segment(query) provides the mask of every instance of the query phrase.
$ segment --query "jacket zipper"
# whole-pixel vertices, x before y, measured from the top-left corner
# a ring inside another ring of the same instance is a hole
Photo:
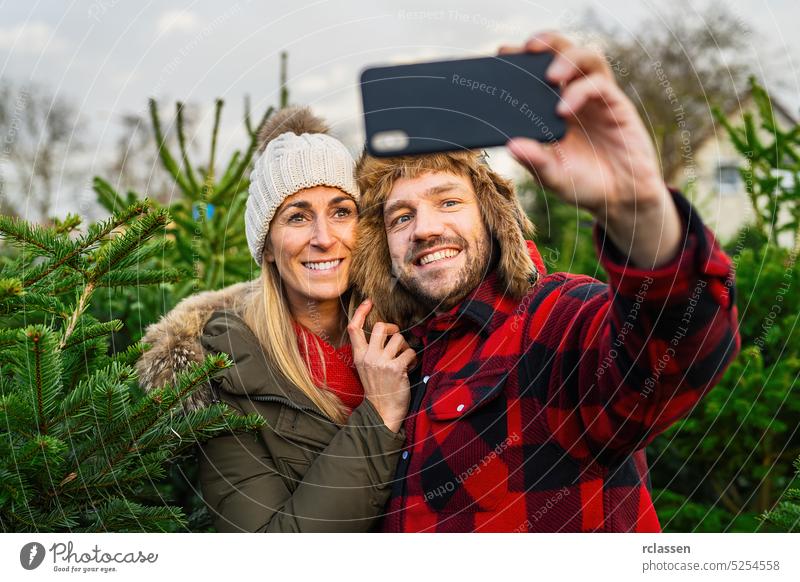
[[[277,396],[261,395],[247,395],[247,397],[253,400],[279,403],[299,411],[305,411],[310,412],[332,423],[336,424],[333,420],[319,410],[315,408],[296,404],[285,398]]]

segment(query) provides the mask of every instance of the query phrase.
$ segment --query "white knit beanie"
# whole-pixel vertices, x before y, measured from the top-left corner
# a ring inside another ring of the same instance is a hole
[[[284,109],[271,117],[259,134],[262,152],[257,159],[250,177],[249,195],[246,203],[245,218],[246,237],[250,251],[257,264],[261,266],[263,249],[270,223],[275,213],[286,198],[302,189],[322,185],[338,188],[358,201],[359,193],[354,175],[355,161],[345,146],[337,139],[327,134],[327,127],[306,108],[293,107]]]

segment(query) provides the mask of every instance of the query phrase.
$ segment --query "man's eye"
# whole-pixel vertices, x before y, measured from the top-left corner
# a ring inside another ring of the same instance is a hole
[[[449,207],[450,206],[458,204],[458,201],[454,200],[448,200],[443,203],[444,205]]]
[[[406,221],[403,219],[410,219],[409,215],[405,214],[398,217],[393,220],[392,222],[392,226],[402,224]]]

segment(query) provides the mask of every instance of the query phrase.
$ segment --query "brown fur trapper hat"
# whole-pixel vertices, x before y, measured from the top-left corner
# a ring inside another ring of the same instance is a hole
[[[425,155],[376,158],[363,153],[356,167],[356,178],[361,194],[357,243],[353,255],[351,279],[362,296],[371,298],[375,306],[370,314],[370,321],[382,320],[396,323],[404,328],[415,324],[427,315],[423,306],[393,277],[383,216],[384,204],[396,180],[403,178],[414,178],[429,172],[447,172],[469,178],[476,192],[480,210],[489,232],[498,244],[500,252],[497,271],[507,294],[521,299],[539,279],[539,273],[529,253],[525,239],[533,237],[534,227],[518,202],[513,184],[490,169],[480,154],[473,151],[459,151]]]

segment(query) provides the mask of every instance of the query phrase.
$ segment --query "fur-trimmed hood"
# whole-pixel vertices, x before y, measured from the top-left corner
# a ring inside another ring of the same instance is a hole
[[[154,390],[174,381],[175,377],[192,362],[201,363],[207,354],[200,341],[205,326],[214,311],[224,310],[237,314],[241,314],[241,308],[245,299],[258,288],[259,279],[250,281],[238,283],[219,290],[202,292],[185,298],[157,322],[148,326],[142,340],[151,346],[139,359],[135,366],[138,373],[139,384],[146,391]],[[198,389],[184,404],[189,412],[212,404],[212,395],[210,384]]]
[[[496,270],[505,293],[519,299],[525,296],[544,274],[535,244],[526,239],[532,238],[535,229],[518,201],[513,184],[490,169],[481,155],[471,151],[459,151],[418,156],[406,156],[391,158],[376,158],[364,153],[357,165],[356,176],[361,193],[359,222],[350,278],[362,295],[373,300],[375,307],[370,314],[368,325],[378,320],[393,322],[405,330],[428,316],[427,310],[398,282],[392,271],[383,215],[384,203],[395,180],[407,177],[415,177],[428,172],[449,172],[469,177],[473,184],[484,221],[499,250]]]

